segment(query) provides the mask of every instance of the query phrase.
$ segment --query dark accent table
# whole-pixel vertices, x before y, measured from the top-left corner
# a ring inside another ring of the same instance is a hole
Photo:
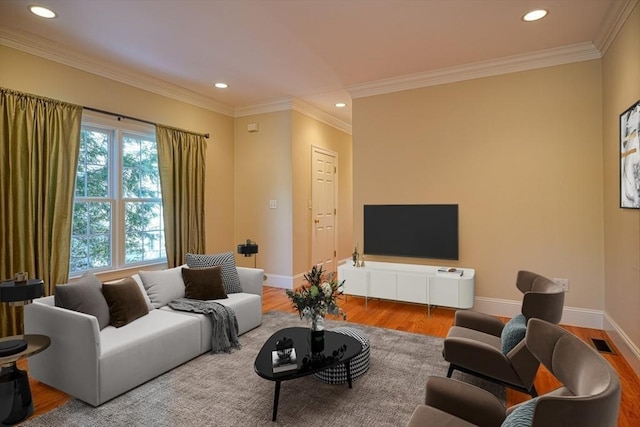
[[[17,361],[40,352],[49,347],[50,343],[50,338],[44,335],[27,334],[12,337],[0,338],[0,343],[15,340],[23,340],[27,342],[27,348],[17,353],[0,358],[0,426],[4,426],[16,424],[22,421],[32,415],[34,411],[32,397],[27,372],[17,368]]]
[[[40,279],[30,279],[23,282],[17,282],[12,280],[0,283],[0,301],[8,303],[15,306],[21,306],[29,303],[34,299],[41,297],[44,293],[44,282]]]
[[[280,330],[273,334],[265,343],[256,357],[254,365],[255,372],[262,378],[275,382],[274,400],[272,421],[276,421],[281,382],[299,378],[310,375],[342,364],[346,367],[348,387],[352,388],[350,365],[350,360],[362,351],[362,346],[359,341],[349,336],[325,330],[324,337],[324,351],[317,354],[312,358],[309,346],[309,328],[297,327],[292,327]],[[294,343],[297,359],[298,368],[289,371],[278,373],[273,373],[272,358],[272,351],[276,350],[276,342],[284,337],[291,338]],[[338,356],[333,358],[333,353],[344,346],[346,346],[342,352],[338,352]],[[304,358],[311,359],[311,363],[303,363]]]

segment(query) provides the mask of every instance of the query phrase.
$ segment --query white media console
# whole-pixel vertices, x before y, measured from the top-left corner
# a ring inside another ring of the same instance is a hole
[[[447,268],[433,266],[378,262],[367,261],[364,267],[356,267],[349,263],[338,266],[338,277],[340,281],[344,280],[344,294],[365,297],[365,303],[367,298],[376,298],[425,304],[430,308],[431,305],[467,309],[472,307],[474,303],[474,285],[475,269],[457,268],[455,272],[443,272],[438,270]]]

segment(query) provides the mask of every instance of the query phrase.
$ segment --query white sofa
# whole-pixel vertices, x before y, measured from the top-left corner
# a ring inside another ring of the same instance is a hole
[[[32,304],[25,306],[24,315],[25,334],[41,334],[51,337],[51,345],[47,350],[29,358],[29,373],[33,378],[95,406],[99,405],[149,380],[186,362],[211,349],[211,323],[208,317],[198,314],[173,310],[167,306],[152,310],[146,315],[120,328],[108,326],[100,331],[97,317],[78,312],[56,307],[52,296],[35,300]],[[260,325],[262,318],[262,296],[263,270],[250,268],[237,267],[243,292],[228,294],[228,299],[216,300],[234,309],[238,322],[240,335]]]

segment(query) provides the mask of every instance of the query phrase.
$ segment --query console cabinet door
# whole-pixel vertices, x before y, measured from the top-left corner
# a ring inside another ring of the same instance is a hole
[[[438,277],[429,277],[429,299],[428,303],[431,305],[451,307],[459,307],[459,288],[457,279]]]
[[[338,271],[340,281],[344,280],[344,293],[350,295],[363,296],[367,296],[367,273],[365,270],[352,268],[339,268]]]
[[[373,270],[369,272],[369,297],[396,300],[396,272],[392,272],[379,270]]]
[[[397,300],[425,304],[427,303],[427,287],[428,277],[424,274],[409,273],[397,272]]]

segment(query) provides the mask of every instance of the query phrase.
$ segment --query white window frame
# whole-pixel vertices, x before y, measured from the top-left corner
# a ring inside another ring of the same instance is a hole
[[[131,120],[121,120],[117,117],[104,115],[97,113],[89,112],[85,110],[82,117],[82,129],[93,128],[99,131],[111,132],[111,139],[108,151],[110,164],[109,173],[109,193],[106,199],[89,197],[83,199],[87,201],[111,202],[111,265],[109,266],[79,271],[70,272],[71,277],[78,277],[87,272],[101,272],[118,271],[161,264],[166,264],[166,254],[163,254],[163,258],[126,264],[125,259],[125,202],[131,198],[123,198],[122,189],[122,139],[124,135],[144,138],[156,142],[155,126]],[[76,199],[74,191],[74,204]],[[159,201],[163,201],[160,196]]]

